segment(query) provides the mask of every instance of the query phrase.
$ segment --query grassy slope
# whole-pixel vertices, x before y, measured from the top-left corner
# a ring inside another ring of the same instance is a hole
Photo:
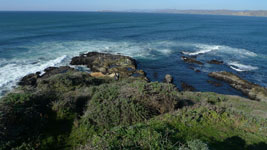
[[[72,72],[53,76],[39,83],[36,88],[26,87],[17,89],[15,93],[9,95],[2,99],[2,104],[0,104],[0,135],[5,138],[0,138],[0,149],[10,149],[10,147],[17,147],[17,149],[94,149],[195,149],[207,149],[207,144],[210,149],[267,149],[267,120],[266,122],[267,107],[267,103],[252,101],[238,97],[221,95],[213,93],[205,93],[179,92],[172,84],[156,83],[147,83],[143,81],[130,79],[121,81],[114,81],[107,79],[96,79],[82,73]]]

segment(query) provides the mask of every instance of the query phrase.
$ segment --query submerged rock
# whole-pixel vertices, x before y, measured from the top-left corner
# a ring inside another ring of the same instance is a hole
[[[223,85],[221,83],[211,80],[207,80],[208,83],[216,87],[221,87]]]
[[[181,85],[183,91],[195,91],[195,88],[192,86],[184,82],[182,82]]]
[[[90,68],[92,72],[100,72],[104,74],[102,75],[107,75],[115,73],[119,73],[122,78],[134,76],[135,77],[139,76],[137,77],[145,78],[145,74],[142,70],[137,70],[136,65],[136,61],[132,58],[127,56],[115,55],[103,53],[94,52],[90,52],[86,54],[85,54],[72,58],[71,65],[85,65],[89,68]]]
[[[206,62],[210,64],[215,64],[220,65],[224,63],[223,61],[215,60],[211,60]]]
[[[190,69],[194,70],[195,72],[200,73],[201,71],[201,70],[193,68],[195,67],[190,67]]]
[[[170,74],[166,74],[165,77],[164,82],[168,83],[172,83],[173,82],[173,78]]]
[[[194,58],[190,57],[182,56],[181,58],[184,62],[189,63],[196,64],[203,65],[203,63],[199,61]]]
[[[234,88],[240,91],[244,94],[248,96],[251,99],[261,101],[266,101],[267,103],[267,89],[258,85],[245,80],[236,75],[232,73],[223,71],[224,72],[213,72],[209,74],[209,76],[214,78],[220,80],[224,81],[228,83]]]

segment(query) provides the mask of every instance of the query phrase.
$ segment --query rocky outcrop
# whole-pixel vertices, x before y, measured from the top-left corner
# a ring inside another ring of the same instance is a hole
[[[215,64],[220,65],[224,63],[223,61],[213,60],[208,61],[206,62],[210,64]]]
[[[54,75],[58,74],[62,74],[68,72],[68,71],[72,71],[76,70],[68,66],[62,66],[60,67],[49,67],[44,70],[46,72],[40,77],[44,78],[47,78]]]
[[[85,65],[89,68],[90,68],[92,72],[100,72],[104,75],[109,75],[114,73],[119,74],[119,77],[138,77],[146,79],[144,71],[140,70],[137,70],[136,65],[136,61],[130,57],[126,56],[108,54],[104,53],[93,52],[89,52],[89,53],[78,56],[73,58],[70,64],[73,65]]]
[[[221,87],[223,85],[221,83],[211,80],[207,80],[207,84],[208,83],[216,87]]]
[[[190,57],[182,56],[181,58],[184,62],[194,64],[203,65],[203,63],[199,61],[194,58]]]
[[[190,85],[185,82],[182,82],[181,85],[183,91],[195,91],[195,88],[194,87]]]
[[[34,73],[27,75],[22,78],[18,84],[21,86],[35,86],[37,85],[37,81],[40,79],[45,79],[58,74],[62,74],[67,72],[70,71],[74,71],[74,69],[68,66],[63,66],[61,67],[49,67],[44,70],[44,74],[41,75],[41,72]]]
[[[74,57],[71,62],[71,65],[85,65],[90,68],[92,72],[90,73],[84,72],[84,75],[93,77],[98,78],[108,78],[112,79],[119,80],[119,78],[136,78],[143,79],[147,81],[149,80],[147,79],[144,71],[136,69],[136,64],[135,60],[131,58],[126,56],[108,54],[93,52],[92,52],[76,57]],[[30,86],[34,87],[38,85],[38,83],[48,82],[45,80],[49,80],[50,77],[57,76],[67,73],[74,74],[80,74],[83,72],[68,66],[62,66],[60,67],[49,67],[45,69],[43,75],[39,72],[27,75],[20,80],[19,85],[22,86]]]
[[[258,85],[245,80],[236,75],[232,73],[223,71],[224,72],[213,72],[209,74],[209,76],[214,78],[220,80],[224,81],[228,83],[234,88],[240,91],[244,94],[248,96],[249,98],[254,100],[263,101],[267,102],[267,89]]]
[[[172,83],[173,82],[173,78],[170,74],[166,74],[165,77],[164,82],[168,83]]]
[[[200,73],[201,71],[202,70],[196,69],[193,67],[189,67],[190,69],[195,71],[196,73]]]
[[[38,76],[39,78],[39,73],[35,73],[37,74],[30,74],[22,78],[20,82],[18,84],[22,86],[30,85],[31,86],[35,86],[37,81]]]

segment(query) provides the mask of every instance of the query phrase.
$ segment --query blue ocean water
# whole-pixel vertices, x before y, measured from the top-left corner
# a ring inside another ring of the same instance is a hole
[[[199,91],[209,91],[227,94],[241,94],[226,84],[222,87],[214,87],[206,82],[212,79],[207,76],[208,72],[225,70],[233,72],[252,82],[254,82],[263,86],[267,86],[267,18],[255,17],[222,16],[200,15],[164,14],[134,13],[108,13],[86,12],[0,12],[0,96],[14,87],[21,77],[30,73],[41,71],[50,66],[54,66],[67,65],[72,57],[85,52],[94,51],[114,53],[118,53],[134,57],[138,62],[138,67],[146,71],[150,80],[155,81],[162,81],[166,73],[170,74],[175,78],[174,82],[179,88],[182,81],[192,85]],[[214,59],[225,61],[225,65],[213,65],[206,63],[202,66],[184,63],[181,59],[184,54],[191,56],[196,56],[196,59],[204,62]],[[201,70],[200,74],[196,72],[192,68]]]

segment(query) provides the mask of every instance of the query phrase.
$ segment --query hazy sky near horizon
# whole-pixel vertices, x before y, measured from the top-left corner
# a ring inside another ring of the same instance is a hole
[[[220,9],[243,10],[267,10],[267,0],[0,0],[0,10],[22,10],[20,11],[27,10],[38,10],[45,11],[43,10],[52,11],[86,11],[109,10],[121,10],[144,9]]]

